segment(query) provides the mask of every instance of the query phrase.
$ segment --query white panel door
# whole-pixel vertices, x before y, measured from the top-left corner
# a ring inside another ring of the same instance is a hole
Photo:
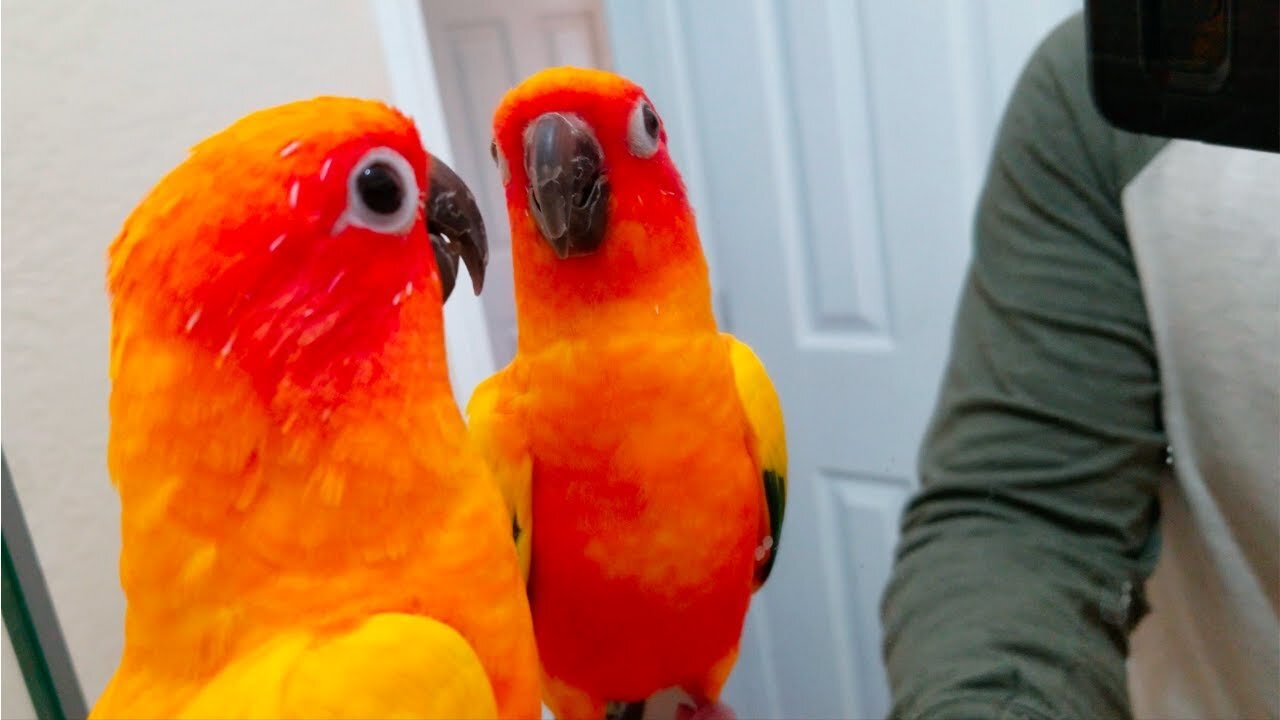
[[[891,564],[901,506],[915,485],[915,459],[945,361],[953,312],[968,255],[972,214],[996,121],[1029,51],[1056,22],[1080,6],[1076,0],[873,0],[605,0],[605,11],[616,68],[646,86],[668,125],[671,147],[689,186],[711,260],[722,324],[756,348],[770,369],[784,402],[791,454],[790,495],[780,557],[770,583],[752,605],[740,663],[730,681],[726,698],[744,718],[870,718],[884,716],[889,700],[881,661],[878,604]]]
[[[610,64],[599,0],[421,0],[456,170],[474,191],[486,222],[491,254],[482,301],[491,338],[495,367],[503,367],[514,355],[516,333],[509,229],[501,184],[489,154],[493,112],[504,93],[525,77],[547,66],[570,65],[607,68]]]

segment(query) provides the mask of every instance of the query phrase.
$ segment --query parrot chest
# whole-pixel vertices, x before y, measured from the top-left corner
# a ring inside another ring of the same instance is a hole
[[[453,435],[431,436],[421,423],[414,426],[425,448],[456,447],[417,458],[405,449],[387,453],[374,440],[382,436],[403,437],[404,433],[365,421],[335,442],[303,445],[295,432],[295,454],[265,452],[249,467],[263,473],[263,479],[249,484],[231,432],[170,434],[170,454],[117,444],[113,468],[122,490],[124,548],[120,573],[129,602],[126,653],[104,707],[106,716],[176,716],[180,707],[236,663],[285,633],[313,633],[317,638],[344,631],[380,612],[431,617],[456,630],[471,646],[488,672],[500,705],[533,695],[529,688],[536,684],[535,651],[501,499],[473,471],[482,460],[463,451],[460,421]],[[112,428],[122,434],[144,420],[134,414]],[[376,447],[368,456],[353,454],[351,447]],[[246,401],[240,413],[263,412]],[[327,450],[344,449],[343,463]],[[182,482],[199,476],[209,482]]]
[[[665,503],[685,505],[695,500],[707,511],[727,512],[745,504],[742,498],[754,495],[755,474],[747,443],[746,425],[727,352],[718,336],[682,338],[627,337],[604,346],[569,342],[529,363],[527,427],[536,475],[535,493],[546,505],[570,507],[593,520],[585,530],[600,531],[599,524],[629,527],[678,519],[678,510]]]
[[[723,341],[711,334],[706,339],[638,338],[604,348],[568,345],[529,364],[527,424],[533,465],[533,568],[531,597],[545,663],[560,678],[628,698],[644,685],[654,688],[698,675],[736,646],[750,594],[754,550],[761,506],[758,472],[748,446],[746,424]]]

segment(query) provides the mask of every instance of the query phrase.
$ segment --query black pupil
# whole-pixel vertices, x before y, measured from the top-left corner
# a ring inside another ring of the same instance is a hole
[[[379,214],[392,214],[399,210],[403,202],[404,190],[394,169],[385,162],[374,162],[363,169],[357,180],[357,189],[361,198],[368,208]]]
[[[651,107],[645,104],[642,111],[645,129],[649,136],[655,139],[658,137],[659,123],[657,116]]]

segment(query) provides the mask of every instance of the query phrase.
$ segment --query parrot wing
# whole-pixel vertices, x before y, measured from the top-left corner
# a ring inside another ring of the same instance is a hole
[[[738,393],[749,423],[760,468],[766,511],[761,524],[761,544],[757,552],[756,589],[762,586],[768,578],[778,551],[785,510],[787,489],[787,454],[784,422],[779,398],[763,364],[749,346],[730,335],[723,334],[728,344]]]
[[[513,393],[507,390],[506,380],[510,372],[509,368],[495,374],[477,386],[467,407],[468,433],[475,447],[484,458],[503,497],[512,519],[512,530],[518,553],[522,575],[527,583],[531,564],[532,516],[532,462],[522,424],[518,420],[512,408]]]
[[[218,718],[225,720],[268,717],[320,719],[357,718],[436,718],[440,720],[483,719],[498,716],[492,687],[476,653],[459,633],[447,625],[427,617],[395,613],[376,614],[351,631],[326,637],[302,631],[281,635],[231,663],[181,711],[181,719]]]

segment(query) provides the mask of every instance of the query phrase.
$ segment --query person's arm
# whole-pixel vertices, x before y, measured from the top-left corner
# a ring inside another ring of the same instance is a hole
[[[922,490],[907,507],[893,574],[882,604],[886,661],[894,699],[893,718],[1116,718],[1130,715],[1125,673],[1128,633],[1144,611],[1142,587],[1158,551],[1156,487],[1166,460],[1155,352],[1120,207],[1121,188],[1162,145],[1162,141],[1114,131],[1098,116],[1089,96],[1083,27],[1078,16],[1054,31],[1030,60],[1007,107],[975,223],[975,252],[954,330],[952,353],[938,406],[921,455]]]

